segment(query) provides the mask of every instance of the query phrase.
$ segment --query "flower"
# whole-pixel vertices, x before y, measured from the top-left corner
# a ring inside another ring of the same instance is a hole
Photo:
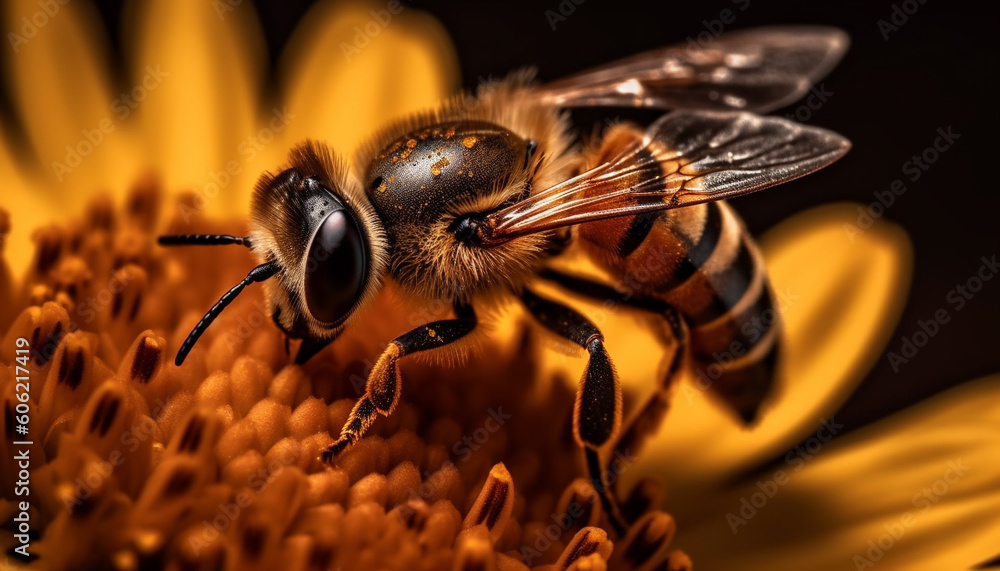
[[[478,352],[455,368],[424,361],[405,362],[403,404],[329,470],[316,458],[342,424],[382,344],[439,309],[401,309],[390,290],[371,312],[379,318],[353,328],[306,367],[292,366],[258,289],[248,291],[214,324],[182,368],[168,358],[209,304],[254,264],[245,251],[163,251],[152,240],[162,221],[168,232],[241,232],[253,179],[281,162],[288,146],[308,136],[348,151],[379,124],[433,104],[456,89],[457,58],[438,22],[409,6],[320,3],[307,14],[278,64],[278,94],[265,98],[264,49],[252,8],[232,3],[142,3],[125,13],[128,80],[115,82],[92,5],[72,2],[36,21],[37,4],[25,0],[5,7],[8,22],[29,18],[36,28],[4,55],[25,137],[0,139],[0,175],[5,181],[0,297],[12,301],[0,307],[0,391],[7,433],[0,446],[0,521],[17,530],[13,433],[17,406],[17,338],[31,343],[30,542],[44,568],[269,567],[302,568],[517,568],[546,564],[575,569],[646,567],[691,568],[687,552],[704,567],[818,568],[970,565],[994,556],[998,494],[988,488],[996,462],[988,453],[999,418],[989,404],[1000,388],[998,378],[980,380],[873,426],[822,445],[822,453],[788,466],[785,484],[763,463],[810,441],[871,367],[896,322],[910,278],[911,251],[904,232],[883,221],[850,242],[840,227],[854,211],[835,205],[801,215],[766,234],[761,242],[787,327],[788,347],[779,389],[759,427],[745,432],[705,399],[705,393],[690,378],[681,384],[661,433],[620,475],[637,520],[624,537],[607,537],[593,489],[582,478],[568,421],[581,358],[537,350],[544,337],[515,307],[498,316]],[[621,309],[601,324],[632,401],[649,385],[651,358],[664,350],[635,332],[636,315]],[[879,461],[906,466],[863,477],[868,466]],[[948,526],[971,521],[984,523],[956,537]],[[11,533],[0,542],[8,557],[21,541]]]

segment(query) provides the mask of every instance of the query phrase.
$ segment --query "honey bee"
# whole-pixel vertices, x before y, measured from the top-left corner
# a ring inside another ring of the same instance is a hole
[[[614,493],[601,477],[605,453],[627,442],[636,449],[664,414],[670,388],[687,360],[696,371],[714,368],[710,390],[749,424],[770,389],[779,346],[777,321],[759,319],[773,312],[774,303],[759,251],[735,211],[723,199],[744,195],[806,175],[836,161],[850,149],[848,140],[830,131],[760,114],[795,101],[838,62],[849,43],[843,31],[819,27],[771,27],[723,35],[703,50],[677,46],[647,52],[549,84],[538,84],[527,71],[481,85],[476,94],[457,95],[435,108],[384,127],[356,153],[352,168],[323,143],[309,140],[293,148],[283,170],[262,175],[253,192],[249,236],[189,235],[160,237],[160,244],[242,244],[262,261],[208,311],[177,352],[179,366],[208,325],[249,284],[263,281],[274,322],[290,338],[303,339],[295,361],[304,363],[359,318],[387,280],[412,300],[445,300],[455,316],[423,325],[397,337],[383,351],[337,440],[322,455],[326,463],[360,439],[378,415],[390,415],[402,391],[397,360],[410,354],[437,349],[462,339],[477,327],[476,303],[489,298],[519,298],[540,324],[589,353],[573,413],[573,432],[613,526],[623,530],[623,517]],[[601,299],[614,299],[659,314],[678,345],[652,396],[622,428],[622,399],[618,379],[600,330],[585,316],[556,299],[541,297],[528,286],[535,279],[549,280],[571,291]],[[644,129],[630,124],[616,124],[597,140],[581,146],[574,143],[567,108],[596,106],[674,109]],[[615,281],[643,269],[647,277],[628,291],[552,267],[570,244],[575,244]],[[724,365],[711,357],[736,343],[745,351]]]

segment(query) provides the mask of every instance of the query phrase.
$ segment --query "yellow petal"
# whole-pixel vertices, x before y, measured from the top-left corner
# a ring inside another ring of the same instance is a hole
[[[293,139],[316,138],[326,141],[347,158],[359,144],[387,121],[433,106],[456,90],[458,74],[456,57],[446,33],[433,17],[403,3],[393,1],[388,3],[349,2],[345,3],[323,2],[311,9],[305,16],[282,57],[282,81],[285,86],[288,108],[295,116],[288,129]]]
[[[3,247],[0,253],[9,264],[12,274],[16,278],[23,276],[34,252],[30,238],[32,229],[43,224],[59,214],[51,208],[51,202],[33,186],[17,166],[18,158],[8,140],[0,136],[0,180],[3,180],[3,197],[0,201],[0,207],[6,209],[10,215],[10,232],[2,238]],[[3,122],[0,120],[0,133],[5,132]]]
[[[687,551],[699,567],[712,569],[831,570],[870,568],[866,561],[883,570],[967,569],[1000,554],[1000,488],[996,484],[1000,476],[1000,374],[958,386],[895,415],[826,444],[809,462],[785,465],[760,473],[734,488],[711,496],[679,513],[677,546]],[[785,484],[774,484],[779,469],[786,473]],[[745,520],[742,524],[727,513]]]
[[[687,377],[675,394],[666,421],[645,449],[635,468],[622,477],[626,486],[644,474],[667,478],[669,488],[690,491],[709,486],[778,456],[821,427],[824,420],[831,418],[879,357],[901,313],[911,280],[912,250],[904,230],[883,220],[858,235],[848,236],[844,224],[856,224],[856,205],[838,204],[816,208],[796,216],[772,229],[760,241],[785,325],[783,353],[774,396],[765,403],[761,420],[751,429],[746,429]],[[636,371],[635,362],[648,364],[649,359],[638,356],[653,354],[632,348],[634,358],[616,356],[624,383],[632,383],[638,392],[651,376]]]
[[[65,211],[78,207],[95,186],[122,186],[133,172],[124,153],[131,145],[129,133],[114,111],[115,94],[111,87],[105,35],[93,6],[87,3],[38,2],[30,0],[4,3],[5,21],[12,24],[9,49],[3,50],[2,59],[7,72],[5,79],[32,152],[21,154],[21,159],[35,155],[38,169],[32,165],[21,168],[33,175],[40,196],[51,207]]]
[[[134,121],[143,131],[146,164],[158,169],[167,188],[192,187],[207,199],[206,208],[209,212],[244,211],[251,187],[235,182],[245,171],[254,170],[248,176],[255,179],[258,171],[271,165],[248,165],[252,143],[248,138],[257,134],[258,102],[266,62],[263,42],[254,10],[247,4],[232,7],[222,2],[149,2],[136,7],[135,12],[126,15],[127,29],[133,31],[127,42],[135,47],[129,62],[132,86],[145,98],[141,101],[130,99],[120,109],[135,115]]]

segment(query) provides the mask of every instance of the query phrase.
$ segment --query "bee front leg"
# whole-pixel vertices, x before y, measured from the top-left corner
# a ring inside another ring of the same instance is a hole
[[[578,389],[573,417],[573,433],[578,444],[583,449],[591,481],[600,498],[611,523],[620,535],[624,535],[625,527],[616,498],[611,494],[599,452],[602,447],[614,438],[620,427],[622,414],[622,397],[617,375],[604,346],[604,339],[599,329],[586,318],[574,310],[556,302],[539,297],[529,290],[525,290],[522,299],[526,307],[543,326],[587,350],[589,354],[588,365]]]
[[[355,404],[337,440],[322,453],[322,460],[326,463],[331,463],[335,457],[358,441],[380,414],[387,416],[392,413],[398,402],[401,388],[397,359],[409,354],[438,348],[456,341],[473,331],[477,324],[477,318],[471,306],[455,304],[456,318],[438,321],[416,328],[398,337],[390,343],[379,358],[368,377],[365,392]]]

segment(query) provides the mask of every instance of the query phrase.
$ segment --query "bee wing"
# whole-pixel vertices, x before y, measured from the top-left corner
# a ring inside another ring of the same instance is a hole
[[[559,107],[610,106],[673,109],[747,110],[762,113],[784,106],[804,95],[812,84],[829,72],[842,56],[850,43],[847,34],[835,28],[803,26],[799,27],[769,27],[724,34],[702,47],[693,41],[643,53],[580,73],[541,87],[538,95],[544,103]]]
[[[801,177],[833,163],[850,149],[849,141],[836,133],[820,128],[802,125],[782,118],[761,116],[745,112],[703,111],[678,111],[664,116],[648,128],[642,140],[626,149],[616,157],[557,185],[541,191],[513,205],[488,215],[484,238],[489,242],[497,242],[536,232],[608,218],[681,207],[743,195]]]

